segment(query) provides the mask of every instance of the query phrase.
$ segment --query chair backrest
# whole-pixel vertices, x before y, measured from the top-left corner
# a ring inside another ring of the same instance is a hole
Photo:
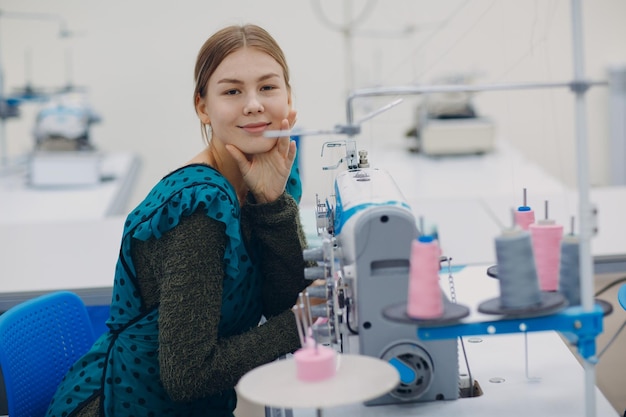
[[[0,316],[0,368],[3,374],[6,389],[9,417],[43,417],[58,386],[66,373],[74,362],[90,349],[94,341],[94,332],[85,305],[77,295],[68,291],[57,291],[28,300],[11,308]]]

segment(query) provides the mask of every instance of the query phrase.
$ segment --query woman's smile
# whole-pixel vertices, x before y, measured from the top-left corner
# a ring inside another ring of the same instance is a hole
[[[271,122],[258,122],[254,123],[249,123],[239,127],[249,133],[263,133],[266,129],[267,131],[267,127],[271,125]]]

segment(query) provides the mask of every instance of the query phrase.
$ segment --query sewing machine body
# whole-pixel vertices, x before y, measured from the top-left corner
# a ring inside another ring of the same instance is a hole
[[[382,312],[386,307],[406,301],[407,293],[411,243],[419,234],[415,218],[398,187],[385,170],[367,168],[344,171],[338,175],[335,182],[336,206],[333,212],[333,231],[336,244],[335,253],[339,279],[347,302],[343,319],[346,326],[339,326],[337,330],[347,332],[343,339],[358,332],[358,350],[360,354],[381,358],[393,364],[401,374],[402,383],[392,392],[367,403],[372,405],[419,401],[448,400],[457,399],[459,395],[458,347],[456,339],[426,342],[418,339],[416,326],[393,322],[384,318]]]

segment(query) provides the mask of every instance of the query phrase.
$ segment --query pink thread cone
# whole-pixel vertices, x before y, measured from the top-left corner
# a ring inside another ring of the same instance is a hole
[[[429,237],[424,236],[412,242],[409,276],[409,283],[407,309],[407,315],[413,318],[420,319],[431,319],[443,316],[443,303],[441,291],[439,284],[439,259],[441,252],[437,242]]]
[[[515,223],[523,230],[529,230],[529,226],[535,222],[535,216],[533,210],[516,210],[514,215],[515,219]]]
[[[561,242],[563,238],[563,226],[550,221],[542,221],[528,226],[531,234],[534,255],[540,287],[541,291],[557,291],[559,286],[560,261],[561,249]]]
[[[329,347],[322,345],[317,345],[317,347],[310,346],[299,349],[294,353],[294,357],[296,365],[296,375],[298,380],[309,382],[315,382],[325,380],[334,376],[336,372],[336,351]]]

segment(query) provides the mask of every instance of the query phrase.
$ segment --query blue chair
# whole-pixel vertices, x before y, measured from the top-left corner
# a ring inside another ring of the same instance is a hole
[[[626,309],[626,285],[622,285],[620,289],[618,291],[618,295],[617,297],[620,304],[625,311]]]
[[[76,294],[68,291],[57,291],[28,300],[11,308],[0,316],[0,368],[3,374],[7,397],[9,417],[40,417],[45,415],[48,406],[57,388],[65,374],[74,362],[90,349],[95,340],[91,322],[84,304]]]

